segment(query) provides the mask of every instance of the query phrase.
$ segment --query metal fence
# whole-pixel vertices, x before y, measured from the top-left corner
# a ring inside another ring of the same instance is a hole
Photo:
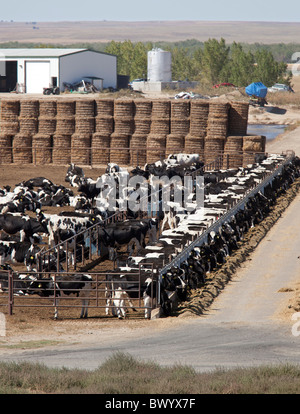
[[[125,274],[124,272],[87,272],[83,273],[92,277],[91,281],[76,282],[79,295],[71,288],[65,288],[63,283],[68,283],[70,279],[74,275],[78,275],[78,273],[72,272],[56,273],[58,272],[26,272],[26,277],[19,278],[20,274],[24,276],[21,272],[9,271],[2,273],[2,278],[7,275],[7,286],[0,295],[0,308],[8,309],[8,313],[12,316],[14,308],[40,308],[81,309],[83,299],[87,309],[100,309],[100,316],[106,316],[104,310],[108,309],[111,313],[115,305],[107,299],[112,296],[112,288],[107,276],[116,278],[121,287],[125,290],[129,284],[131,293],[134,297],[133,301],[134,309],[142,311],[151,310],[158,306],[158,302],[156,299],[159,295],[158,273],[150,266],[147,271],[139,269],[125,273],[130,282],[119,277]],[[150,300],[146,309],[143,299],[143,285],[146,278],[151,277],[155,283],[151,285],[150,294]],[[38,276],[38,284],[32,291],[32,282],[33,284]],[[46,287],[49,280],[54,280],[50,287]],[[79,284],[84,285],[84,289],[80,289]],[[38,295],[39,291],[42,295]]]

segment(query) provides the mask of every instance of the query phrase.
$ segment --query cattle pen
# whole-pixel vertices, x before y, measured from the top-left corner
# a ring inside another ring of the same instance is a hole
[[[181,250],[174,250],[172,254],[165,256],[163,261],[157,263],[146,258],[140,262],[136,268],[128,267],[128,263],[123,267],[119,262],[116,270],[95,272],[84,269],[76,270],[76,254],[72,272],[70,271],[67,257],[63,258],[67,267],[61,272],[56,268],[51,270],[49,266],[52,258],[54,257],[56,265],[62,264],[59,259],[62,245],[68,253],[71,240],[64,241],[48,251],[42,252],[39,262],[38,274],[43,277],[44,281],[40,281],[40,285],[32,289],[32,282],[37,278],[37,273],[22,273],[7,271],[8,283],[4,293],[0,297],[0,306],[8,310],[9,315],[13,314],[14,308],[34,308],[49,307],[55,309],[62,308],[83,309],[83,300],[85,309],[91,308],[100,309],[103,316],[103,310],[114,312],[116,307],[111,301],[111,292],[108,281],[110,276],[123,275],[133,277],[135,281],[134,289],[136,293],[135,298],[134,308],[139,310],[146,311],[145,303],[142,303],[141,285],[144,278],[149,277],[159,283],[152,285],[151,296],[151,302],[147,304],[147,308],[153,310],[161,308],[161,294],[162,280],[169,270],[175,267],[179,268],[188,258],[190,254],[195,248],[207,243],[209,237],[212,232],[217,233],[224,223],[228,222],[239,211],[243,210],[251,198],[259,193],[264,193],[265,189],[284,173],[285,169],[296,159],[293,151],[288,151],[276,158],[271,170],[266,171],[261,174],[258,182],[245,192],[242,197],[233,204],[226,206],[226,212],[199,226],[197,231],[193,233],[192,237],[183,244]],[[92,256],[99,256],[98,236],[98,229],[102,227],[98,223],[84,231],[85,244],[80,248],[87,251],[87,258],[92,260]],[[85,289],[76,292],[71,288],[58,289],[58,278],[62,276],[86,274],[91,275],[91,280],[85,282]],[[124,212],[119,212],[111,220],[124,221]],[[206,169],[212,171],[217,170],[221,166],[219,162]],[[42,287],[50,278],[53,283],[50,288]],[[81,264],[85,264],[85,251],[81,257]],[[149,216],[153,217],[156,212],[148,211]],[[43,289],[43,295],[34,295]],[[193,179],[197,176],[197,172],[193,172]],[[125,296],[116,300],[125,300]],[[198,172],[203,174],[203,170]],[[75,292],[75,297],[71,296]]]

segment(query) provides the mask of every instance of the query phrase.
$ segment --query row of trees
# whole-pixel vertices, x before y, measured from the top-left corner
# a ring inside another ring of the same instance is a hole
[[[260,81],[269,86],[277,82],[290,84],[292,75],[287,72],[287,63],[276,61],[272,53],[264,48],[254,51],[246,51],[242,44],[234,42],[231,46],[227,46],[225,40],[210,39],[203,43],[203,47],[196,48],[192,51],[188,48],[176,46],[166,46],[163,50],[169,50],[172,55],[172,77],[174,80],[187,79],[210,85],[223,82],[229,82],[241,87],[247,86],[249,83]],[[105,49],[105,52],[115,54],[118,58],[118,74],[127,75],[132,79],[145,77],[147,73],[147,52],[153,48],[153,44],[149,42],[145,44],[141,42],[133,43],[130,40],[122,42],[111,41]]]

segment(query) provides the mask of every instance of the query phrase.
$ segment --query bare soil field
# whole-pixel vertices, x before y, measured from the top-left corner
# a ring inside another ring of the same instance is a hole
[[[293,43],[300,37],[300,23],[266,22],[243,22],[235,21],[229,22],[211,21],[196,21],[154,21],[132,22],[97,21],[82,21],[72,22],[68,21],[52,22],[0,22],[0,36],[1,42],[15,41],[67,45],[77,43],[96,42],[103,43],[113,41],[121,41],[130,40],[134,42],[153,42],[162,41],[173,42],[194,39],[205,42],[209,38],[225,38],[227,43],[238,42],[255,42],[268,44],[277,43]]]

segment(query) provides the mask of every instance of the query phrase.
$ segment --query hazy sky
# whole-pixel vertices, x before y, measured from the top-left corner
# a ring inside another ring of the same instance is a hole
[[[98,21],[102,20],[119,21],[197,20],[246,21],[265,21],[300,22],[300,0],[290,0],[285,3],[279,0],[252,0],[245,2],[241,0],[151,0],[147,1],[135,0],[53,0],[49,1],[35,0],[12,0],[12,4],[8,1],[2,2],[0,10],[0,20],[9,21],[74,21],[83,20]]]

